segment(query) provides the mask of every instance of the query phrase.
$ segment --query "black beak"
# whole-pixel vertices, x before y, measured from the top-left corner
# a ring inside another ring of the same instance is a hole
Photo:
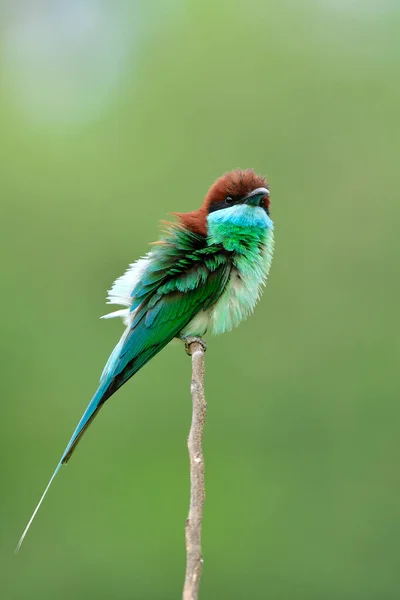
[[[243,202],[250,205],[255,206],[259,206],[261,205],[261,201],[265,196],[269,196],[269,190],[266,188],[258,188],[254,190],[243,199]]]

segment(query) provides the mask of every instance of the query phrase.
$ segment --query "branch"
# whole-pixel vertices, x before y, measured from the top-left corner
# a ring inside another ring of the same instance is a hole
[[[186,571],[183,600],[198,600],[200,580],[203,562],[201,551],[201,529],[205,496],[204,473],[204,463],[202,445],[207,406],[204,393],[204,374],[205,370],[204,359],[206,344],[201,338],[186,338],[186,351],[192,358],[192,374],[191,385],[192,407],[192,420],[188,440],[188,446],[190,462],[190,502],[189,513],[186,523]]]

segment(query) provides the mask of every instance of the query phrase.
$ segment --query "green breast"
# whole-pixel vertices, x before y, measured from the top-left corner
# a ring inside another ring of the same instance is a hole
[[[230,330],[252,313],[266,283],[272,259],[274,243],[273,230],[273,223],[263,209],[242,205],[210,214],[208,219],[209,229],[209,240],[213,243],[219,243],[232,253],[232,267],[229,281],[224,292],[213,308],[210,318],[210,328],[213,333],[220,334]]]

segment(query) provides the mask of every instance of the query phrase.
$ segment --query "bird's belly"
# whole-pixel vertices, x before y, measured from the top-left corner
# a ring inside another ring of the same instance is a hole
[[[220,334],[228,331],[237,326],[252,313],[259,299],[267,278],[272,258],[273,244],[273,236],[271,231],[267,241],[262,248],[248,256],[243,255],[235,257],[228,282],[218,301],[206,311],[202,310],[194,317],[182,331],[180,336],[203,336],[208,329],[214,334]]]
[[[203,336],[206,332],[208,328],[210,319],[210,310],[202,310],[184,327],[180,333],[180,337],[199,337]]]
[[[247,276],[243,276],[236,268],[233,268],[230,279],[225,290],[217,302],[207,311],[200,311],[188,324],[180,333],[180,337],[195,336],[203,336],[209,328],[215,334],[223,333],[230,330],[235,327],[252,312],[260,294],[261,280]]]
[[[230,330],[240,324],[253,310],[259,298],[263,282],[263,273],[254,271],[246,273],[233,267],[230,279],[224,292],[213,308],[210,318],[210,328],[213,334],[220,334]]]

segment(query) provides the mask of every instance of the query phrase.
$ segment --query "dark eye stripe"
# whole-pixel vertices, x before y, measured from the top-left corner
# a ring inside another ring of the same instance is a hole
[[[224,200],[221,201],[215,202],[210,205],[209,209],[209,213],[217,211],[217,210],[226,209],[228,206]]]
[[[209,212],[214,212],[214,211],[228,208],[241,201],[241,199],[239,196],[231,195],[227,195],[224,199],[216,201],[215,201],[211,204],[209,208]]]

